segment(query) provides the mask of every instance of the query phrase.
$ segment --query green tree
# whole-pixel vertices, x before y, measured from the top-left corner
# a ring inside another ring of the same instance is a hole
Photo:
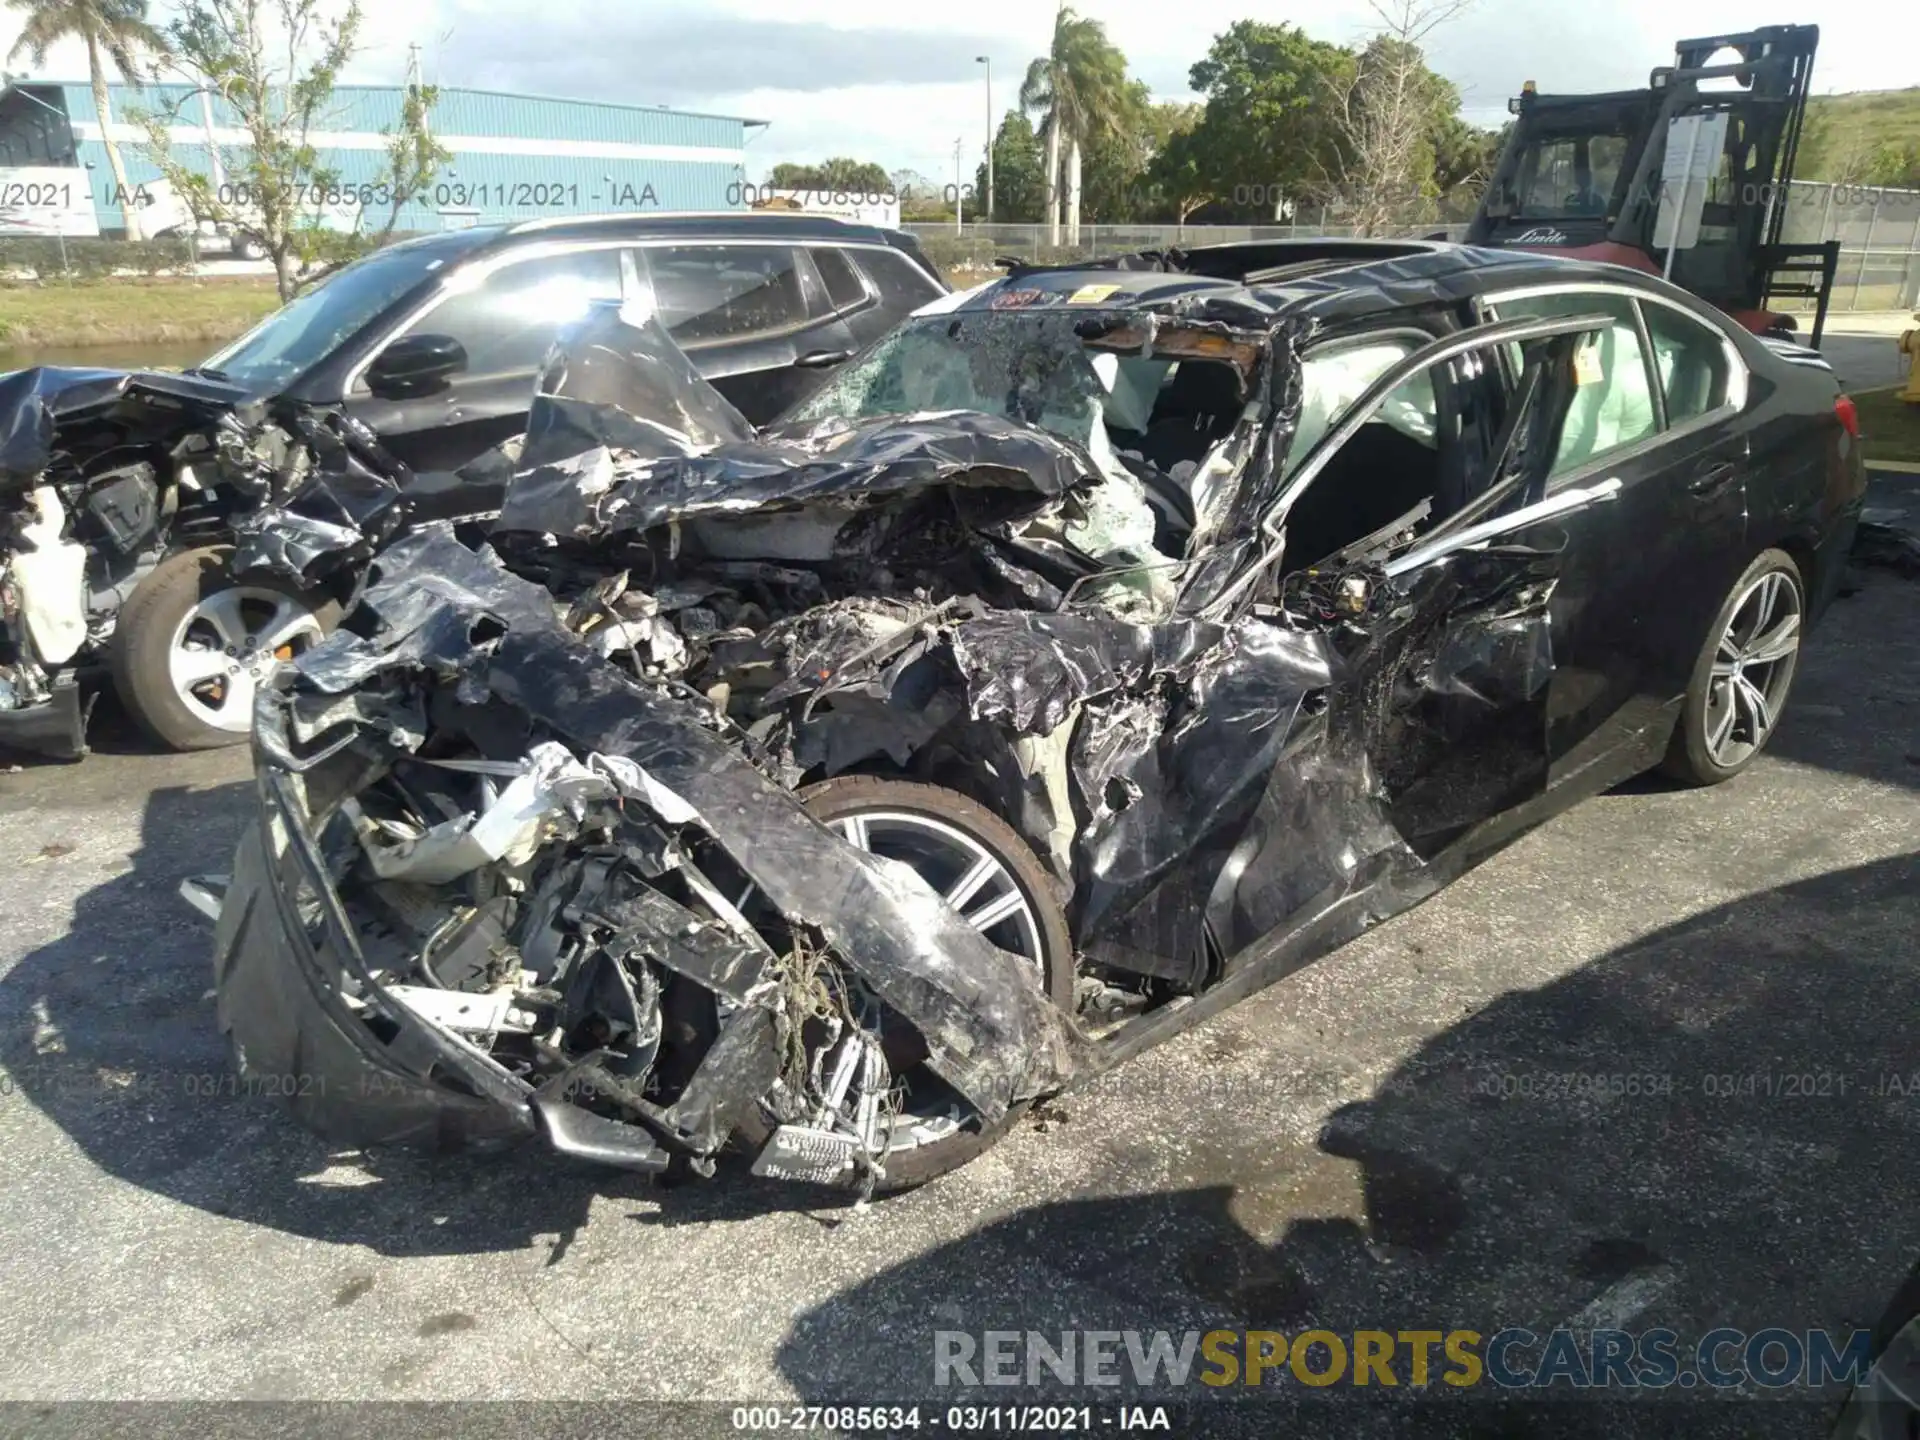
[[[1101,22],[1080,16],[1064,3],[1059,9],[1048,54],[1031,61],[1018,96],[1022,109],[1039,114],[1045,143],[1043,203],[1046,212],[1049,244],[1059,244],[1059,198],[1063,166],[1069,242],[1078,240],[1083,153],[1090,139],[1109,136],[1119,128],[1129,92],[1125,56],[1110,42]]]
[[[146,0],[5,0],[9,8],[24,12],[20,34],[7,59],[27,55],[36,68],[45,64],[50,47],[67,38],[79,39],[87,50],[91,88],[109,164],[124,213],[128,239],[143,239],[119,143],[113,134],[113,117],[104,60],[109,58],[124,81],[138,84],[144,77],[143,52],[156,56],[165,52],[165,38],[148,22]]]
[[[1006,113],[994,137],[993,162],[994,213],[997,222],[1032,223],[1042,219],[1044,204],[1043,151],[1039,137],[1026,113],[1014,108]],[[975,194],[984,197],[987,181],[985,164],[976,168]]]
[[[895,193],[892,181],[884,167],[874,162],[863,162],[847,157],[833,157],[815,166],[786,161],[775,165],[770,172],[770,183],[777,189],[864,196]]]
[[[1342,47],[1313,39],[1295,26],[1242,20],[1215,38],[1206,57],[1191,67],[1190,84],[1206,98],[1198,123],[1173,145],[1156,173],[1165,190],[1191,201],[1185,214],[1210,201],[1240,219],[1273,216],[1278,201],[1321,198],[1332,188],[1342,168],[1341,136],[1330,97],[1350,87],[1358,65],[1355,55]]]
[[[219,147],[224,184],[174,157],[169,140],[173,112],[141,112],[136,116],[148,133],[147,154],[199,220],[211,220],[255,239],[273,263],[281,299],[289,299],[317,274],[391,236],[403,208],[415,200],[451,156],[431,136],[427,123],[437,93],[432,87],[408,86],[395,125],[386,129],[388,171],[378,183],[344,186],[340,172],[324,162],[311,136],[326,124],[339,72],[358,51],[362,11],[355,0],[188,0],[168,27],[170,69],[188,82],[220,96],[248,137],[241,147]],[[347,235],[327,229],[317,197],[337,197],[354,208],[353,228]],[[366,230],[368,206],[385,203],[390,208],[383,229]]]
[[[1187,124],[1170,132],[1150,163],[1144,177],[1146,187],[1155,200],[1155,209],[1168,215],[1181,226],[1202,206],[1221,198],[1211,164],[1199,131],[1204,107],[1193,105]]]
[[[1139,218],[1150,204],[1144,188],[1144,173],[1154,153],[1157,116],[1149,87],[1142,81],[1128,80],[1116,98],[1109,127],[1093,132],[1085,146],[1081,187],[1083,217],[1097,223],[1115,223]]]
[[[1351,223],[1364,236],[1431,218],[1437,193],[1435,127],[1459,108],[1458,90],[1427,67],[1422,42],[1466,7],[1470,0],[1372,0],[1383,26],[1360,52],[1351,82],[1331,97],[1341,140],[1342,165],[1339,190]]]
[[[1483,129],[1469,124],[1455,111],[1434,116],[1428,138],[1434,158],[1434,189],[1452,218],[1467,218],[1495,168],[1511,128],[1511,123],[1498,129]]]

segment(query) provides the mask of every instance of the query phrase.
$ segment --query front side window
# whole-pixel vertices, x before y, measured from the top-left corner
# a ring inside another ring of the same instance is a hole
[[[939,286],[917,265],[903,255],[887,250],[866,249],[855,252],[851,257],[864,271],[877,288],[883,304],[893,311],[912,311],[938,297],[942,292]]]
[[[789,332],[808,321],[809,313],[794,250],[786,247],[760,246],[674,246],[645,250],[657,313],[676,342],[684,347],[726,341],[737,341]]]
[[[1713,412],[1726,402],[1731,371],[1722,337],[1706,325],[1662,304],[1645,304],[1642,309],[1650,336],[1655,367],[1664,393],[1670,425]]]
[[[204,368],[261,394],[284,386],[324,359],[412,291],[432,281],[449,265],[490,237],[487,231],[472,231],[453,236],[436,236],[386,247],[345,267],[302,294],[204,363]]]
[[[584,318],[593,302],[623,298],[619,251],[611,248],[536,256],[507,264],[486,275],[478,284],[449,297],[410,326],[408,333],[452,336],[468,354],[466,377],[484,379],[532,372],[539,365],[563,327]]]
[[[1327,433],[1376,381],[1425,343],[1424,337],[1392,335],[1334,344],[1304,357],[1301,367],[1301,412],[1282,473],[1292,473]],[[1397,387],[1366,423],[1381,424],[1431,450],[1436,443],[1437,405],[1431,372],[1424,369]]]
[[[1487,405],[1489,350],[1476,350],[1425,365],[1386,394],[1330,454],[1324,452],[1312,477],[1284,514],[1284,570],[1293,571],[1322,562],[1344,549],[1403,522],[1416,533],[1429,532],[1491,484]],[[1362,396],[1424,343],[1419,336],[1381,335],[1305,356],[1302,362],[1303,414],[1286,468],[1298,471],[1314,444],[1346,420]]]
[[[1575,388],[1549,478],[1555,478],[1592,464],[1609,454],[1652,436],[1659,428],[1651,377],[1633,302],[1628,296],[1601,292],[1564,292],[1518,298],[1499,297],[1493,302],[1501,319],[1606,315],[1613,323],[1590,338],[1575,354]]]

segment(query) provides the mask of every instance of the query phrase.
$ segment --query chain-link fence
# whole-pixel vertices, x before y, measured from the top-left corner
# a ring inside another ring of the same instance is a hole
[[[1879,311],[1920,307],[1920,191],[1796,181],[1788,188],[1782,238],[1786,244],[1813,244],[1836,238],[1842,245],[1831,305],[1833,311]],[[1330,210],[1287,223],[1255,225],[1083,224],[1077,245],[1048,245],[1044,224],[909,224],[932,259],[950,271],[991,272],[998,257],[1052,263],[1146,249],[1279,239],[1354,236],[1355,227],[1340,224]],[[1465,236],[1466,224],[1429,224],[1389,232],[1391,236]]]

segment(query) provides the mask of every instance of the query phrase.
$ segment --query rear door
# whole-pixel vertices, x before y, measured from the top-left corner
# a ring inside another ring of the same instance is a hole
[[[1735,424],[1745,392],[1745,368],[1720,332],[1676,306],[1624,287],[1560,287],[1553,290],[1492,297],[1488,308],[1503,318],[1601,313],[1612,322],[1576,356],[1573,397],[1547,480],[1546,495],[1618,481],[1616,501],[1568,530],[1569,547],[1552,604],[1556,666],[1548,720],[1553,784],[1583,776],[1591,789],[1654,764],[1716,610],[1745,564],[1747,437]]]
[[[763,424],[811,392],[831,370],[859,348],[852,329],[829,293],[828,282],[805,247],[787,244],[710,243],[649,245],[638,250],[643,280],[650,287],[653,305],[672,337],[702,373],[752,423]],[[850,277],[863,303],[867,296],[858,275]]]

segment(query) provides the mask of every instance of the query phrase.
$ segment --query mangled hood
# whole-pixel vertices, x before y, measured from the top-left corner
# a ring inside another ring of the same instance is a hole
[[[49,367],[37,367],[0,375],[0,492],[26,487],[47,470],[56,455],[73,462],[118,444],[151,442],[214,425],[230,417],[243,427],[260,423],[265,407],[243,388],[200,377],[165,373]]]
[[[523,468],[509,489],[496,529],[503,532],[538,532],[579,540],[638,533],[679,521],[823,504],[845,509],[942,485],[998,487],[1049,499],[1098,482],[1101,474],[1086,450],[1037,426],[972,411],[924,413],[859,421],[785,422],[756,431],[693,367],[656,318],[605,305],[574,331],[550,363],[531,411]]]

